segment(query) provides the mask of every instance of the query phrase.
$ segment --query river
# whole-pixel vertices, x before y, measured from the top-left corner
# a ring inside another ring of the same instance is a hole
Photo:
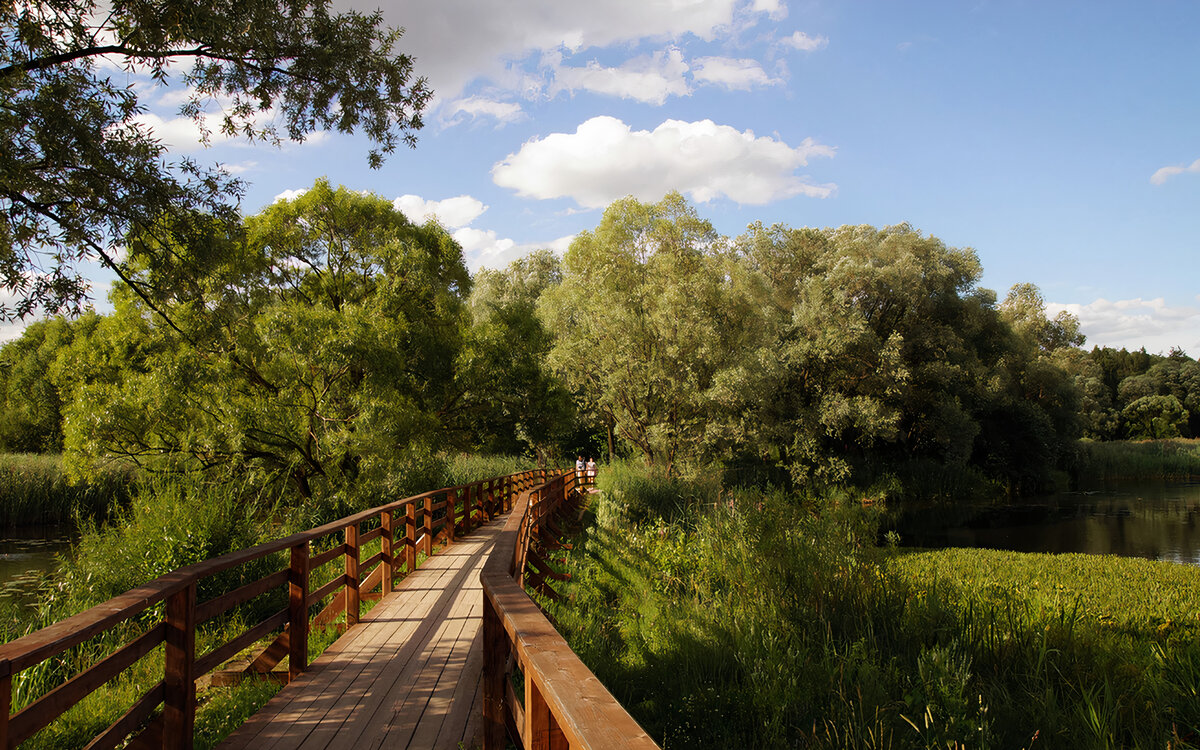
[[[53,572],[57,567],[59,554],[67,552],[73,540],[71,527],[65,526],[41,526],[0,529],[0,598],[28,602],[34,599],[38,583],[45,574]]]
[[[1032,552],[1110,554],[1200,565],[1200,483],[1114,482],[1087,486],[1075,491],[998,503],[973,502],[945,506],[903,509],[892,521],[892,527],[900,536],[900,545],[920,547],[975,547]]]

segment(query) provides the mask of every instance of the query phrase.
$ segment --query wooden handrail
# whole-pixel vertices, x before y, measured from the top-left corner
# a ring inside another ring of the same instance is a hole
[[[407,573],[416,568],[419,531],[425,534],[421,549],[428,557],[433,551],[435,529],[441,527],[436,539],[451,545],[458,534],[472,530],[477,510],[485,523],[496,512],[509,511],[518,495],[551,475],[545,470],[532,470],[433,491],[398,500],[274,541],[183,567],[38,631],[0,645],[0,750],[12,749],[65,712],[125,668],[162,645],[166,662],[163,679],[142,696],[122,717],[93,740],[89,748],[113,748],[163,706],[162,715],[143,732],[145,738],[161,733],[163,747],[191,750],[196,706],[195,681],[250,643],[283,627],[283,631],[251,667],[253,671],[268,671],[286,655],[289,659],[288,679],[293,679],[307,668],[308,633],[312,625],[331,621],[342,610],[349,625],[357,624],[362,596],[378,586],[384,595],[391,591],[398,569],[397,550],[403,546]],[[58,656],[67,650],[141,616],[160,602],[165,614],[116,651],[15,712],[11,712],[13,677],[19,672]],[[255,597],[281,587],[288,591],[287,607],[204,654],[196,654],[196,626]],[[202,602],[197,602],[198,584],[211,576],[284,551],[290,554],[286,568]],[[310,591],[310,574],[317,564],[330,562],[343,556],[344,572],[333,575],[331,583]],[[382,551],[364,562],[360,558],[361,545],[381,537]],[[317,592],[314,603],[332,594],[335,599],[310,622],[309,604]],[[322,553],[313,554],[313,544],[332,534],[341,534],[341,540]],[[361,533],[361,524],[379,518],[379,529]],[[495,499],[496,508],[484,508],[484,495]],[[455,505],[462,500],[461,517]],[[435,519],[435,509],[445,513]]]
[[[483,591],[483,697],[485,750],[504,748],[508,737],[525,748],[568,749],[611,749],[652,750],[658,746],[574,653],[524,589],[526,584],[526,562],[531,546],[552,514],[573,503],[585,480],[575,472],[566,472],[521,494],[480,575]],[[511,687],[512,668],[518,667],[524,678],[524,701],[519,703]]]

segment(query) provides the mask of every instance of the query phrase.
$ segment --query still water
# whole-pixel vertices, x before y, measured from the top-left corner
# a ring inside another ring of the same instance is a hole
[[[996,503],[977,503],[904,510],[892,522],[903,546],[934,547],[975,547],[1032,552],[1110,554],[1200,565],[1200,483],[1127,483],[1096,484],[1077,491]]]
[[[45,574],[53,572],[57,567],[59,554],[68,551],[72,542],[70,526],[41,526],[0,529],[0,599],[28,602],[34,599],[38,583]]]

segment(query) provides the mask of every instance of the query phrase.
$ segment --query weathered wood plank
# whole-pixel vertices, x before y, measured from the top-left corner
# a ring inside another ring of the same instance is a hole
[[[394,738],[386,730],[398,728],[412,737],[420,729],[422,741],[431,736],[435,745],[451,734],[458,738],[445,746],[456,748],[476,697],[482,653],[478,635],[483,597],[478,574],[500,529],[497,525],[480,529],[428,559],[418,570],[406,577],[383,599],[337,642],[226,741],[222,750],[246,749],[259,750],[356,747],[369,747],[368,741]],[[433,703],[439,712],[438,732],[407,725],[401,715],[392,723],[396,702],[407,715],[410,706]],[[435,670],[431,676],[419,671],[421,665]],[[462,676],[462,668],[474,669],[473,675]],[[438,644],[440,636],[448,639],[446,644]],[[457,727],[446,723],[451,715]]]

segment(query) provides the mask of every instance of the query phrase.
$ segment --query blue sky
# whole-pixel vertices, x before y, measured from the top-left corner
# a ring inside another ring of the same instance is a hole
[[[407,28],[401,43],[437,93],[416,149],[397,152],[377,172],[367,168],[365,141],[327,133],[280,150],[225,141],[198,152],[191,129],[176,120],[170,95],[148,90],[149,121],[175,150],[230,166],[251,184],[242,210],[252,214],[288,191],[303,189],[318,178],[386,196],[418,220],[433,212],[461,241],[470,267],[501,266],[535,247],[565,248],[575,233],[596,226],[606,203],[628,194],[651,202],[670,189],[681,190],[721,232],[734,237],[753,221],[801,226],[908,223],[957,247],[974,247],[985,268],[982,284],[1002,296],[1014,282],[1035,282],[1051,306],[1076,313],[1091,344],[1166,351],[1174,345],[1200,356],[1200,97],[1200,59],[1195,42],[1200,6],[1193,2],[788,2],[784,0],[535,0],[495,3],[474,0],[413,0],[384,7],[389,24]]]

